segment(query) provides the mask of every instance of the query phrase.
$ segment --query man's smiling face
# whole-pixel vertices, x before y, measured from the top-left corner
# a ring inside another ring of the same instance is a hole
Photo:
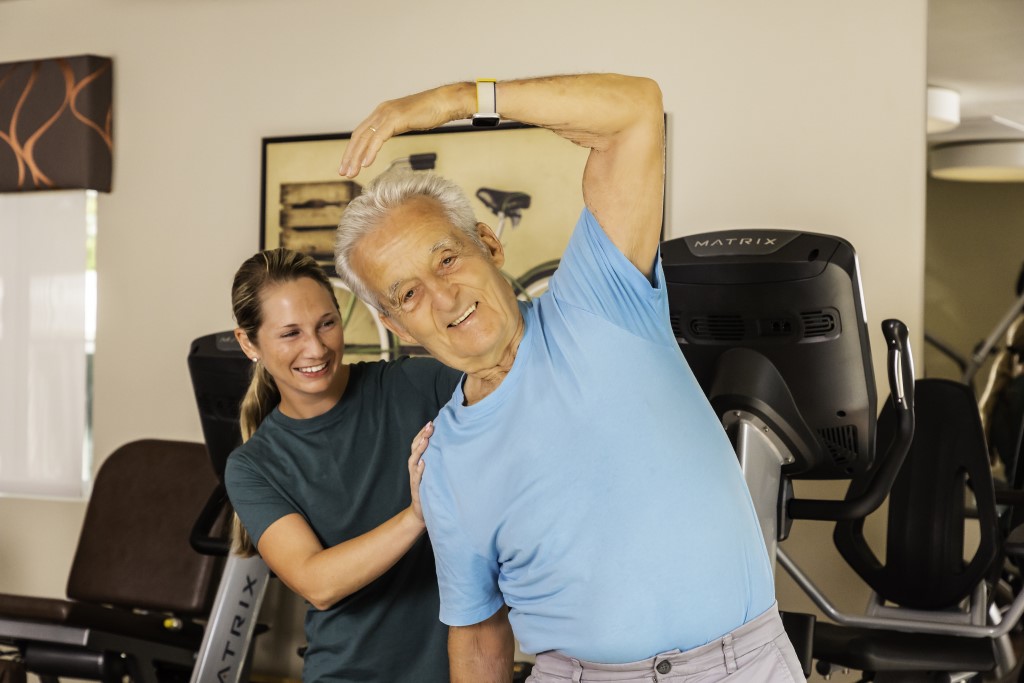
[[[451,224],[437,201],[426,197],[414,197],[389,213],[383,222],[361,239],[353,251],[351,265],[378,298],[386,312],[382,321],[406,343],[419,343],[441,362],[468,373],[483,371],[496,366],[518,342],[522,327],[522,319],[513,290],[499,270],[505,259],[500,243],[486,226],[478,224],[477,229],[486,248],[486,252]]]

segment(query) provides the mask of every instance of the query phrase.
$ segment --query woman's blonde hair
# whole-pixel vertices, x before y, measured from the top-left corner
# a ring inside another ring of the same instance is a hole
[[[232,309],[237,326],[243,331],[253,345],[257,345],[258,332],[263,322],[262,307],[262,293],[269,286],[305,278],[311,279],[324,287],[337,309],[338,304],[332,285],[326,273],[312,257],[293,250],[279,248],[259,252],[245,261],[236,272],[232,286]],[[258,361],[253,364],[252,378],[240,408],[240,424],[243,443],[247,441],[280,401],[280,393],[273,378],[262,363]],[[247,557],[257,554],[257,550],[236,513],[232,525],[233,549],[237,554]]]

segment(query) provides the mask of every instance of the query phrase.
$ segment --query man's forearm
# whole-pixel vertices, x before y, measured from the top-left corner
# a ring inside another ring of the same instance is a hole
[[[583,74],[568,76],[554,76],[522,80],[498,81],[496,93],[498,112],[502,117],[547,128],[583,146],[594,149],[602,149],[607,141],[632,124],[638,117],[643,116],[645,108],[652,109],[655,116],[661,116],[660,92],[654,82],[648,79],[614,74]]]
[[[599,150],[639,119],[653,119],[660,124],[661,111],[661,93],[656,83],[650,79],[616,74],[581,74],[498,81],[496,85],[496,108],[501,117],[548,128],[586,147]],[[476,84],[467,81],[445,85],[401,98],[381,103],[354,131],[338,172],[354,178],[362,167],[373,162],[380,147],[387,138],[412,130],[428,130],[452,121],[469,118],[477,111]]]
[[[615,74],[582,74],[498,81],[496,85],[496,109],[502,118],[547,128],[585,147],[601,149],[606,141],[624,130],[648,109],[660,117],[660,92],[656,84],[649,79]],[[439,120],[455,120],[469,118],[476,110],[476,85],[470,81],[445,85],[428,92],[439,110],[447,111]]]
[[[461,627],[452,627],[449,632],[449,654],[452,683],[511,683],[514,648],[514,639],[507,615],[507,607],[503,607],[486,621],[471,626]]]

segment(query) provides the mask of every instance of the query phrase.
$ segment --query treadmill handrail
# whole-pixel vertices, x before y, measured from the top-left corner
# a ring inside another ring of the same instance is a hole
[[[190,533],[189,542],[192,548],[198,553],[213,556],[227,556],[231,547],[231,541],[222,536],[218,537],[210,533],[225,507],[229,505],[228,498],[224,485],[221,483],[214,489],[197,518]]]
[[[881,325],[888,349],[887,360],[888,377],[891,395],[897,409],[897,432],[885,453],[878,461],[878,466],[873,468],[874,473],[865,490],[855,497],[843,500],[791,499],[788,504],[787,511],[790,518],[829,521],[851,520],[865,517],[877,509],[889,494],[908,452],[913,439],[915,422],[914,411],[914,370],[908,330],[905,324],[895,319],[886,319]]]

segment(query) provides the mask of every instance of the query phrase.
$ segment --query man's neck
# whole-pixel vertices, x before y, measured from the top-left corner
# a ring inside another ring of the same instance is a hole
[[[468,373],[463,388],[465,399],[465,405],[472,405],[484,399],[497,389],[511,370],[515,361],[519,346],[524,336],[525,328],[521,319],[520,327],[517,331],[513,340],[505,350],[497,363],[490,367]]]

